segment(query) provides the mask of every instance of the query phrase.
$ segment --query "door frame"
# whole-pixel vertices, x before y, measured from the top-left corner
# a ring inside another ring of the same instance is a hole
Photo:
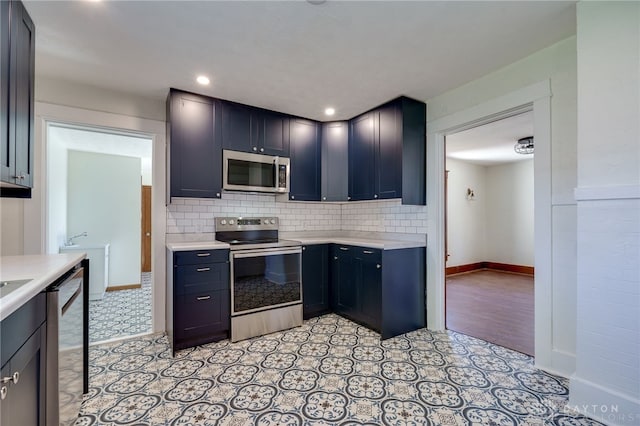
[[[534,167],[534,202],[535,280],[535,351],[536,365],[551,365],[552,347],[552,305],[551,180],[551,80],[545,80],[502,96],[427,123],[427,204],[429,245],[427,251],[427,328],[434,330],[445,330],[445,212],[444,208],[445,150],[445,136],[528,111],[534,111],[534,136],[536,143]]]
[[[153,273],[152,296],[152,327],[153,333],[165,331],[165,315],[166,255],[165,251],[166,237],[166,207],[165,203],[166,189],[166,125],[164,121],[148,119],[41,102],[35,102],[35,141],[34,170],[38,171],[35,177],[30,208],[24,208],[24,253],[43,254],[47,252],[48,207],[46,178],[47,174],[47,136],[49,123],[58,123],[88,128],[100,129],[116,133],[144,135],[152,140],[152,269]]]

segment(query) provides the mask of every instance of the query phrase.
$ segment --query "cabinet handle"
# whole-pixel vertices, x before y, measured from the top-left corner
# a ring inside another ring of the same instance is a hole
[[[203,272],[210,271],[210,268],[208,267],[204,267],[206,268],[197,268],[196,271],[199,272]]]
[[[221,197],[220,193],[216,193],[216,197],[219,198]]]
[[[338,257],[336,256],[334,256],[334,260],[338,260]]]
[[[376,194],[374,194],[374,198],[376,198],[377,200],[378,196],[377,194]]]
[[[363,253],[366,254],[372,254],[375,252],[367,250],[363,250]]]
[[[306,247],[303,246],[302,249],[304,252],[306,249]]]
[[[209,295],[207,296],[202,296],[195,298],[199,301],[209,300],[212,297]]]
[[[264,148],[260,148],[260,152],[264,152]]]
[[[380,264],[376,264],[376,268],[379,269],[381,268],[381,265]]]
[[[350,248],[343,247],[339,247],[340,250],[344,251],[348,251],[349,249]]]
[[[207,257],[211,255],[211,253],[197,253],[197,257]]]
[[[25,178],[24,174],[19,175],[13,176],[14,179],[16,179],[20,180],[25,179]]]
[[[291,198],[292,200],[296,198],[295,197],[294,195],[291,195]]]
[[[326,201],[326,197],[323,197],[323,201]]]
[[[12,375],[12,376],[3,377],[0,381],[0,383],[4,384],[10,382],[14,383],[12,384],[17,384],[19,380],[19,372],[14,372]]]
[[[253,149],[252,147],[253,151],[257,151],[257,147],[253,147]]]
[[[6,398],[7,394],[7,388],[6,386],[2,386],[0,389],[0,400],[4,400]]]

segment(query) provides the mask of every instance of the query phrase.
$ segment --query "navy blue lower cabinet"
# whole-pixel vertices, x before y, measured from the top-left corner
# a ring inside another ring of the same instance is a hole
[[[312,318],[330,312],[329,289],[329,245],[326,244],[304,246],[302,254],[302,274],[303,296],[303,315],[304,319]]]
[[[424,247],[393,250],[387,250],[332,244],[330,252],[331,286],[331,307],[334,312],[380,333],[383,340],[414,330],[425,327],[425,251]]]
[[[177,252],[173,254],[172,275],[172,284],[167,286],[167,330],[173,353],[177,350],[228,338],[230,325],[230,299],[229,250],[205,250],[199,251]]]

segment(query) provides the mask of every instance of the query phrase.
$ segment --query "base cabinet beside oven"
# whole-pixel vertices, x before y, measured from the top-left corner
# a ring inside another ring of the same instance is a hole
[[[385,250],[345,245],[332,244],[330,252],[331,290],[331,307],[334,312],[380,333],[382,340],[425,327],[425,247],[390,250]]]
[[[229,268],[229,250],[219,249],[214,250],[180,251],[172,253],[172,269],[171,274],[172,282],[167,287],[167,329],[173,352],[181,349],[229,338],[230,314]]]
[[[329,297],[329,264],[328,260],[329,252],[329,244],[316,244],[312,245],[303,246],[302,250],[302,274],[303,296],[303,316],[304,320],[331,312],[331,306]]]

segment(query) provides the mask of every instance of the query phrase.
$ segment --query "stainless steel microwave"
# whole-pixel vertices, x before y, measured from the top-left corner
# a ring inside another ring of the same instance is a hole
[[[227,150],[223,150],[223,189],[230,191],[266,192],[271,193],[288,193],[290,182],[290,159],[285,157],[273,156],[249,153]]]

